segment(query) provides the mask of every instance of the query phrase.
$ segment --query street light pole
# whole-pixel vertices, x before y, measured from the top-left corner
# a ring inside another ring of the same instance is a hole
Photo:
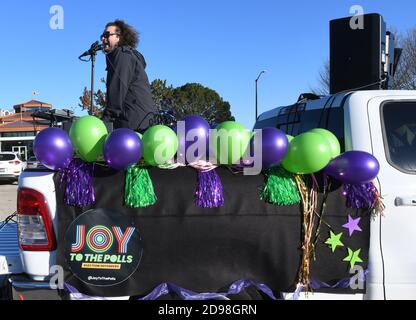
[[[266,70],[262,70],[259,74],[255,81],[255,121],[257,121],[258,115],[258,81],[262,74],[266,72]]]

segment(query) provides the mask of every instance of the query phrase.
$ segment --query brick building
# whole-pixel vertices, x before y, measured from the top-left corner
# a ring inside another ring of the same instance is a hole
[[[10,151],[19,153],[23,161],[28,159],[27,158],[33,155],[33,142],[37,133],[43,129],[49,127],[49,121],[41,118],[34,117],[32,113],[40,111],[49,111],[53,108],[51,104],[46,103],[35,100],[32,100],[25,102],[13,106],[15,113],[3,116],[0,116],[0,151]]]

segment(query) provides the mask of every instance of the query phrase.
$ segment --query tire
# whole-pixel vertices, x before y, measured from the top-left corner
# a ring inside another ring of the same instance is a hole
[[[0,276],[0,300],[13,300],[12,287],[10,282],[9,281],[10,276]]]

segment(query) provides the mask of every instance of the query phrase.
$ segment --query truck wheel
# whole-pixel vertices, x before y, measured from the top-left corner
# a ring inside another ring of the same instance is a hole
[[[10,277],[6,275],[7,276],[1,276],[0,279],[0,300],[13,300],[12,287],[10,281],[9,283],[9,279]]]

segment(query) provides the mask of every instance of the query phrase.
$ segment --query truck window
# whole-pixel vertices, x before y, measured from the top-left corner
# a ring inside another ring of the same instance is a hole
[[[0,161],[8,161],[13,160],[15,159],[15,155],[13,154],[0,154]]]
[[[301,117],[301,126],[299,131],[297,134],[303,133],[310,130],[314,128],[325,128],[333,133],[338,139],[340,143],[341,148],[341,152],[345,152],[344,126],[343,108],[337,107],[330,107],[332,108],[309,110],[304,112]]]
[[[283,131],[287,134],[295,136],[299,130],[301,120],[301,116],[305,110],[306,104],[302,103],[303,104],[295,104],[291,106],[285,107],[280,110],[277,119],[277,128]]]
[[[386,102],[381,107],[381,115],[383,131],[383,138],[385,147],[386,157],[389,163],[394,167],[406,173],[416,174],[416,102],[395,101],[397,102]]]
[[[253,129],[260,129],[268,127],[272,127],[275,128],[276,126],[276,117],[272,117],[262,120],[258,120],[255,125]]]
[[[309,110],[304,112],[301,116],[301,124],[299,132],[296,134],[300,134],[308,131],[314,128],[320,127],[324,127],[324,120],[325,114],[327,111],[325,110],[323,115],[322,116],[322,120],[320,125],[319,126],[319,121],[321,117],[322,109],[317,109],[313,110]]]
[[[303,133],[312,129],[320,127],[321,128],[325,128],[330,131],[339,138],[343,138],[344,133],[343,128],[343,112],[342,108],[337,107],[335,108],[329,108],[323,111],[323,114],[321,109],[309,110],[304,112],[301,116],[301,125],[298,134]]]
[[[269,127],[274,127],[279,129],[290,135],[295,136],[317,127],[326,128],[334,134],[339,140],[341,148],[341,152],[345,152],[344,127],[344,123],[343,108],[339,107],[327,107],[324,111],[323,108],[310,110],[306,110],[306,104],[297,104],[282,108],[281,108],[277,116],[264,119],[256,122],[254,129],[259,129]]]
[[[344,130],[344,125],[343,108],[338,107],[326,108],[328,109],[299,110],[295,115],[291,115],[291,117],[278,116],[278,128],[291,135],[295,136],[297,135],[318,127],[325,128],[333,133],[339,140],[342,153],[345,149]]]

